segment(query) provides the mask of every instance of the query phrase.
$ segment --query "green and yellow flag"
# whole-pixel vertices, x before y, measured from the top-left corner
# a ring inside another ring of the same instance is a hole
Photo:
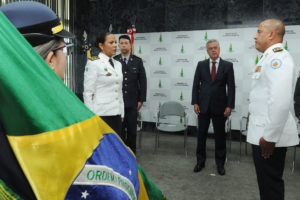
[[[149,179],[139,172],[134,154],[127,148],[118,136],[104,121],[89,110],[64,84],[0,11],[0,96],[1,101],[0,108],[0,116],[7,140],[20,167],[33,191],[36,198],[44,200],[53,199],[101,199],[114,200],[119,199],[144,200],[151,199],[149,194],[155,194],[155,199],[163,199],[161,191],[153,184],[149,187],[145,187],[143,179]],[[0,199],[22,199],[14,189],[14,183],[7,184],[0,176]]]

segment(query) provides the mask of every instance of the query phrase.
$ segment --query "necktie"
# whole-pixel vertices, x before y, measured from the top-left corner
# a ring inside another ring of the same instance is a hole
[[[214,81],[216,73],[216,62],[213,61],[212,63],[211,76],[211,80]]]
[[[123,60],[125,64],[127,64],[126,59],[125,57]]]
[[[109,62],[114,69],[114,65],[112,59],[110,57]]]

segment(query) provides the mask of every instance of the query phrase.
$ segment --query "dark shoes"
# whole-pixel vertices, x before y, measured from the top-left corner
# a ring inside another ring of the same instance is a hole
[[[218,166],[217,168],[218,174],[222,176],[225,175],[225,170],[224,166]]]
[[[205,166],[205,164],[203,163],[201,164],[196,164],[194,168],[194,172],[196,173],[201,171]]]

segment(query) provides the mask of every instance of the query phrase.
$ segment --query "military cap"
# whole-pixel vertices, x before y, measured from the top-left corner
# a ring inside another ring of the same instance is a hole
[[[74,35],[67,31],[63,29],[63,25],[57,16],[52,10],[42,3],[30,1],[22,1],[20,2],[16,2],[4,5],[0,9],[4,14],[11,22],[20,32],[27,40],[33,47],[43,44],[58,37],[59,38],[74,38]]]

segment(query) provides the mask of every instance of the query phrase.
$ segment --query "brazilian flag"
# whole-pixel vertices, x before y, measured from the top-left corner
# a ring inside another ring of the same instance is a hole
[[[0,118],[4,130],[0,131],[0,144],[6,147],[6,151],[0,151],[0,171],[5,170],[12,174],[0,173],[0,199],[29,199],[34,198],[43,200],[78,199],[100,199],[107,200],[128,199],[133,200],[164,199],[163,195],[139,168],[134,155],[124,144],[118,136],[103,120],[88,109],[65,85],[7,19],[0,11]],[[22,180],[21,184],[18,180]]]

